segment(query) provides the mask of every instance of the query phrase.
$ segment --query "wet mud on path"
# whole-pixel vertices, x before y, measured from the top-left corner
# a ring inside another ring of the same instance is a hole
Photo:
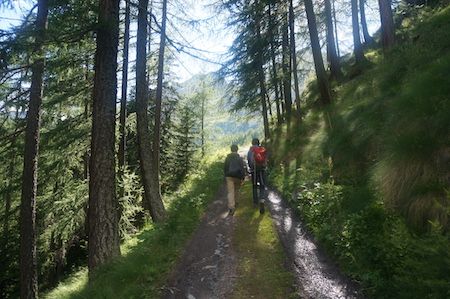
[[[274,191],[269,191],[267,203],[269,208],[281,242],[284,247],[288,266],[294,273],[299,295],[301,298],[322,299],[363,298],[356,285],[342,274],[332,260],[331,260],[318,248],[314,239],[310,233],[305,229],[305,226],[289,205]]]
[[[234,280],[236,275],[236,257],[231,244],[231,238],[235,223],[234,217],[227,217],[228,213],[226,195],[226,187],[224,183],[219,189],[214,200],[208,207],[198,227],[187,244],[179,261],[172,271],[164,288],[162,298],[214,299],[217,298],[228,298],[233,289]]]

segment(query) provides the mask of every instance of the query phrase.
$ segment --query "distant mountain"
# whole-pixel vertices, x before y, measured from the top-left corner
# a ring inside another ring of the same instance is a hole
[[[240,144],[249,143],[252,137],[262,136],[262,120],[254,115],[248,115],[245,111],[229,113],[231,105],[229,98],[230,87],[226,81],[222,79],[215,73],[195,75],[190,79],[180,84],[178,91],[181,96],[188,99],[197,93],[202,91],[206,92],[207,96],[205,127],[207,141],[217,145],[224,146],[234,142]]]

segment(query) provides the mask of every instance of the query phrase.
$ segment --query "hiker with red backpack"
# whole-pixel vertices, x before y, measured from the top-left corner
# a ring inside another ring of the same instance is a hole
[[[228,194],[227,194],[229,213],[230,217],[235,213],[236,203],[238,200],[239,191],[242,184],[246,175],[245,165],[243,160],[238,153],[238,146],[234,144],[231,147],[231,153],[226,157],[224,165],[224,174],[226,179],[227,189]]]
[[[267,165],[267,151],[264,147],[260,145],[259,139],[255,138],[252,141],[252,145],[249,150],[247,156],[248,164],[250,172],[252,178],[253,192],[253,203],[256,207],[259,204],[260,213],[263,214],[265,211],[264,200],[265,202],[266,178],[265,173]]]

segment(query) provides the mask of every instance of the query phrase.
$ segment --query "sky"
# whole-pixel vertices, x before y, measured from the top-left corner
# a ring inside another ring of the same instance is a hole
[[[207,59],[212,61],[223,62],[223,57],[232,43],[234,38],[234,34],[232,29],[226,28],[227,12],[219,12],[213,9],[210,5],[216,0],[185,0],[185,6],[181,8],[179,7],[174,7],[174,4],[169,5],[169,13],[169,17],[175,26],[168,26],[168,35],[177,40],[182,41],[194,48],[200,49],[200,51],[188,50],[193,54]],[[182,82],[197,74],[208,73],[219,69],[220,65],[200,60],[184,53],[177,53],[172,70],[176,75],[177,81]],[[7,29],[14,25],[18,25],[36,1],[24,0],[14,0],[14,9],[4,7],[0,8],[0,29]],[[344,18],[340,17],[340,23],[338,29],[338,37],[341,44],[341,49],[343,53],[351,51],[352,43],[351,26],[351,22],[350,18]],[[378,12],[370,7],[376,7],[376,0],[367,0],[368,6],[366,10],[370,34],[374,32],[379,28]],[[193,20],[209,20],[201,22],[194,27],[188,26],[183,26],[177,21],[177,17],[186,18]],[[135,50],[130,48],[130,60],[135,60]],[[136,24],[131,26],[131,35],[135,37]],[[169,47],[168,50],[174,53],[174,49]],[[172,0],[168,3],[175,3]],[[170,16],[171,13],[177,16]],[[343,0],[337,0],[339,3]],[[158,38],[155,42],[159,42]]]

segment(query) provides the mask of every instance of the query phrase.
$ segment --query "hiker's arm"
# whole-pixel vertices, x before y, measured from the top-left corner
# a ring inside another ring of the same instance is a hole
[[[244,176],[245,177],[248,173],[247,168],[246,168],[244,160],[241,158],[240,157],[240,162],[241,166]]]
[[[225,160],[224,165],[224,169],[223,173],[224,171],[224,176],[226,176],[227,170],[229,167],[229,159],[228,156]]]

